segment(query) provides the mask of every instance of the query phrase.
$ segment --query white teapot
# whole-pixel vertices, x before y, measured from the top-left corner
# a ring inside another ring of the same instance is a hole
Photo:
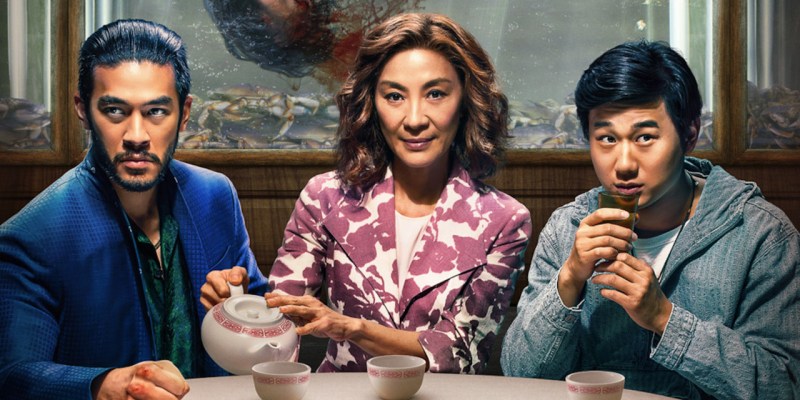
[[[244,294],[241,286],[229,286],[231,290],[231,297],[211,308],[203,319],[201,330],[201,340],[210,357],[221,367],[232,374],[241,375],[251,374],[252,365],[268,361],[293,361],[297,358],[299,347],[299,339],[295,329],[295,324],[277,310],[267,306],[263,296]]]

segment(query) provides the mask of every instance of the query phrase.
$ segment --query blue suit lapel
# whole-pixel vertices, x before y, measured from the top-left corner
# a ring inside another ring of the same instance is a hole
[[[179,225],[179,236],[187,269],[195,297],[199,299],[200,288],[205,282],[205,277],[209,269],[207,253],[192,213],[192,207],[198,203],[192,193],[183,191],[180,183],[182,178],[178,168],[174,167],[175,162],[173,160],[171,169],[175,176],[167,176],[165,181],[169,181],[172,186],[173,198],[173,214]],[[203,307],[198,304],[198,314],[204,315]]]

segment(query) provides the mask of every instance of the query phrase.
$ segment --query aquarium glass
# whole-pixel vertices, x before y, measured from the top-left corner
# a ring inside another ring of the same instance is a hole
[[[51,130],[51,65],[52,53],[51,49],[52,3],[46,0],[0,0],[0,70],[0,150],[11,150],[52,149]]]
[[[755,149],[800,150],[800,41],[800,2],[793,0],[748,0],[748,48],[748,88],[746,144],[750,148]]]
[[[643,39],[667,41],[687,58],[700,83],[705,102],[699,148],[712,148],[712,108],[713,0],[604,0],[582,1],[546,0],[422,0],[406,1],[384,0],[155,0],[127,1],[86,1],[86,34],[115,18],[134,17],[158,21],[177,31],[186,41],[193,80],[194,100],[189,128],[180,135],[180,147],[195,149],[323,149],[333,147],[339,112],[331,99],[344,78],[364,31],[390,15],[413,10],[447,14],[473,33],[495,62],[503,89],[510,100],[512,145],[515,149],[587,149],[576,115],[571,93],[584,68],[604,51],[624,41]]]

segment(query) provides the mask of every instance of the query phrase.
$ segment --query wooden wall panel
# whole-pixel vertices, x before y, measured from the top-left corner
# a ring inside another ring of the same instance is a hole
[[[251,246],[263,272],[267,273],[282,239],[283,231],[300,191],[311,177],[332,168],[330,166],[288,167],[265,166],[251,167],[228,167],[210,166],[210,168],[225,174],[232,180],[238,191],[247,227],[251,237]],[[553,211],[558,207],[570,201],[578,194],[596,185],[596,178],[591,167],[587,165],[562,166],[520,165],[508,165],[489,182],[519,200],[531,211],[534,234],[526,255],[526,265],[528,265],[540,231]],[[768,199],[786,212],[796,227],[800,225],[800,177],[795,166],[752,166],[737,165],[725,167],[738,178],[757,182]],[[45,166],[32,167],[16,166],[3,168],[0,178],[0,222],[8,219],[37,194],[65,172],[68,168]],[[517,296],[526,283],[526,273],[520,275],[517,287]]]

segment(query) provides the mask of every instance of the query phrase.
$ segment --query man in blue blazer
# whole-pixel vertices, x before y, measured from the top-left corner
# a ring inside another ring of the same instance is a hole
[[[75,109],[85,129],[91,131],[92,145],[85,159],[30,202],[23,210],[0,226],[0,398],[64,399],[181,398],[189,391],[184,377],[211,376],[221,372],[201,347],[199,328],[207,307],[230,295],[225,283],[244,284],[252,293],[265,293],[266,280],[257,269],[235,189],[224,175],[173,160],[179,132],[185,128],[191,105],[189,72],[182,38],[164,26],[141,20],[124,20],[108,24],[89,37],[81,48],[78,92],[75,96]]]

